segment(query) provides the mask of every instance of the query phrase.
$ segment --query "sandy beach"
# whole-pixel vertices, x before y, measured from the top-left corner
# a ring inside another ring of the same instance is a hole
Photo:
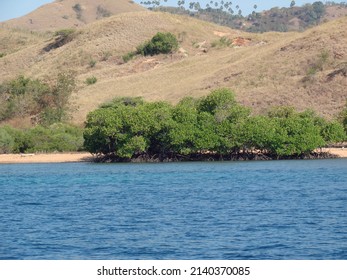
[[[92,161],[93,157],[90,153],[84,152],[86,153],[62,153],[40,154],[0,154],[0,164],[11,163],[56,163],[79,162],[85,162]],[[323,148],[322,151],[325,152],[329,152],[340,157],[347,158],[347,149],[339,148]]]
[[[328,152],[332,154],[337,155],[339,157],[347,158],[347,148],[323,148],[322,151],[324,152]]]
[[[82,162],[91,161],[93,157],[90,153],[53,153],[49,154],[0,154],[0,164],[9,163],[53,163]]]

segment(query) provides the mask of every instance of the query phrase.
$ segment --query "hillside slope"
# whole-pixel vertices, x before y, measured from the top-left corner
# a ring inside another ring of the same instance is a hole
[[[6,26],[37,31],[54,31],[59,29],[83,27],[87,24],[103,18],[122,13],[140,11],[146,10],[143,7],[129,0],[116,0],[118,1],[110,0],[57,0],[52,3],[47,4],[40,7],[34,11],[22,17],[10,20],[3,23]]]
[[[151,64],[148,71],[134,71],[130,74],[117,76],[113,71],[109,73],[101,71],[102,80],[95,85],[81,89],[76,96],[77,103],[82,109],[75,114],[78,119],[83,119],[86,113],[97,105],[114,96],[142,96],[150,100],[166,100],[174,102],[187,95],[198,96],[205,95],[214,88],[223,87],[231,88],[236,92],[238,100],[258,113],[266,111],[269,107],[281,105],[293,106],[300,110],[310,108],[327,117],[334,117],[343,107],[347,98],[347,51],[345,47],[347,43],[347,17],[307,31],[303,33],[290,33],[286,34],[272,33],[257,35],[242,33],[230,29],[228,30],[215,26],[211,29],[203,28],[207,33],[210,29],[210,34],[199,40],[209,45],[214,40],[211,35],[224,35],[233,40],[238,37],[249,39],[248,44],[239,46],[220,48],[209,48],[208,53],[189,51],[189,56],[169,63],[165,60],[156,57],[132,61],[126,67],[136,68]],[[187,48],[193,41],[188,37],[182,45]]]
[[[148,100],[166,100],[174,103],[186,95],[202,96],[219,87],[228,87],[235,91],[238,101],[252,107],[255,112],[265,112],[270,106],[283,105],[291,105],[300,110],[310,108],[327,117],[334,117],[342,108],[347,98],[347,17],[339,19],[301,33],[276,33],[250,34],[187,17],[157,12],[146,11],[115,15],[88,25],[75,32],[71,41],[57,48],[47,50],[47,46],[55,42],[56,38],[47,38],[35,33],[24,35],[28,36],[27,43],[12,53],[5,49],[8,54],[0,59],[0,82],[14,78],[19,74],[49,80],[54,78],[58,73],[71,70],[75,72],[79,87],[72,99],[74,104],[73,121],[77,123],[83,123],[87,113],[94,109],[99,105],[118,96],[142,96]],[[179,39],[181,48],[176,54],[136,58],[125,64],[121,57],[160,31],[174,33]],[[93,75],[98,81],[93,85],[87,85],[85,80]],[[222,37],[228,38],[232,44],[228,46],[218,44]],[[18,33],[10,33],[18,39],[23,35]]]

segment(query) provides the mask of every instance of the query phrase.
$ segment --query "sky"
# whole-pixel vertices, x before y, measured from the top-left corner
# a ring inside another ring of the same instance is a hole
[[[4,21],[13,18],[19,17],[24,15],[32,11],[42,5],[48,3],[55,1],[49,0],[0,0],[0,21]],[[234,4],[233,5],[234,8],[238,4],[244,15],[251,13],[255,4],[258,6],[257,11],[260,11],[268,9],[272,7],[289,7],[291,0],[269,0],[265,1],[257,0],[231,0]],[[300,6],[306,3],[312,3],[316,1],[302,0],[296,0],[296,5]],[[198,3],[199,1],[203,8],[211,0],[196,0]],[[173,6],[177,4],[177,0],[168,0],[166,5]],[[146,0],[135,0],[135,2],[139,3],[142,1],[148,1]],[[194,2],[194,0],[186,0],[186,3]],[[337,2],[342,2],[340,1],[334,1]],[[118,0],[113,0],[116,2]],[[165,1],[160,1],[163,3]]]

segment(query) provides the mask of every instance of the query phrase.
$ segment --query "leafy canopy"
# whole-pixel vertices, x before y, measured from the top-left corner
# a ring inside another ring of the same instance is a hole
[[[174,106],[164,102],[149,103],[140,98],[119,98],[101,107],[88,115],[84,135],[84,147],[92,153],[110,156],[117,160],[128,160],[141,157],[165,159],[179,156],[189,158],[195,155],[211,154],[224,157],[228,155],[251,152],[258,150],[275,158],[296,157],[309,154],[314,150],[327,144],[345,140],[346,136],[342,124],[335,121],[328,122],[311,111],[298,112],[290,107],[280,107],[270,110],[267,116],[252,116],[250,109],[237,103],[233,92],[228,89],[218,89],[211,92],[208,96],[197,99],[186,97]]]

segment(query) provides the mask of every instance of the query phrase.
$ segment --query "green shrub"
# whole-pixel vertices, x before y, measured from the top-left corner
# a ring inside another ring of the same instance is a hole
[[[90,77],[88,77],[85,82],[87,85],[91,85],[96,83],[97,82],[97,78],[94,76]]]
[[[82,18],[82,11],[83,13],[82,8],[82,6],[78,3],[76,4],[72,7],[76,14],[78,20],[81,20]]]
[[[222,37],[218,40],[214,41],[211,43],[211,47],[229,47],[232,43],[230,39],[226,37],[222,36],[224,37]]]
[[[3,154],[12,153],[14,148],[15,143],[13,138],[4,128],[0,128],[0,154]]]
[[[98,5],[97,10],[97,16],[98,18],[109,17],[112,15],[112,12],[100,5]]]
[[[24,132],[24,134],[26,149],[25,147],[25,152],[61,152],[78,151],[82,150],[83,142],[82,129],[66,124],[61,123],[57,123],[47,127],[37,126]]]
[[[13,80],[0,84],[0,121],[7,120],[15,117],[38,116],[38,121],[44,125],[49,125],[55,122],[60,122],[67,119],[68,113],[70,96],[75,86],[75,81],[73,73],[59,73],[55,84],[49,84],[39,80],[35,80],[21,76],[20,76]]]
[[[135,52],[131,52],[127,53],[128,54],[122,56],[123,61],[126,63],[133,59],[136,54]]]
[[[55,37],[53,42],[51,42],[43,48],[43,51],[47,52],[51,52],[50,51],[61,47],[72,41],[74,39],[75,35],[76,34],[74,29],[62,29],[57,31],[53,34]]]
[[[90,68],[94,68],[97,62],[96,60],[92,59],[89,61],[89,64]]]
[[[0,121],[9,119],[13,117],[22,117],[35,114],[39,111],[39,105],[37,101],[49,91],[49,86],[46,84],[38,80],[34,80],[27,78],[23,76],[16,77],[16,79],[2,83],[0,86]]]
[[[54,36],[58,36],[66,38],[70,36],[75,33],[75,30],[73,29],[63,29],[56,31],[54,34]]]
[[[82,8],[80,4],[78,3],[76,4],[72,7],[75,12],[81,12],[82,10]]]
[[[126,54],[122,56],[123,61],[126,63],[131,60],[137,55],[141,55],[146,56],[151,55],[151,56],[159,54],[167,54],[176,51],[178,48],[178,42],[177,38],[173,34],[169,32],[165,33],[158,32],[150,41],[144,43],[137,46],[136,51],[133,51]]]
[[[103,61],[107,61],[112,55],[113,54],[109,51],[106,51],[102,53],[102,57],[101,60]]]
[[[328,63],[329,56],[329,52],[327,50],[323,50],[318,56],[316,60],[310,65],[307,71],[307,77],[313,76],[318,72],[323,70],[325,65]]]
[[[165,33],[158,32],[150,41],[138,47],[137,50],[138,53],[144,55],[144,56],[151,55],[151,56],[159,54],[167,54],[172,52],[178,49],[178,42],[177,38],[173,34],[169,32]]]
[[[346,132],[345,132],[343,124],[342,124],[338,122],[334,121],[332,122],[326,123],[324,127],[322,127],[321,134],[326,142],[328,144],[332,144],[340,142],[344,142],[342,141],[346,140]]]
[[[1,52],[0,54],[0,58],[4,57],[6,54]]]
[[[344,108],[340,114],[339,115],[339,119],[344,127],[346,133],[347,135],[347,101],[346,104]]]

